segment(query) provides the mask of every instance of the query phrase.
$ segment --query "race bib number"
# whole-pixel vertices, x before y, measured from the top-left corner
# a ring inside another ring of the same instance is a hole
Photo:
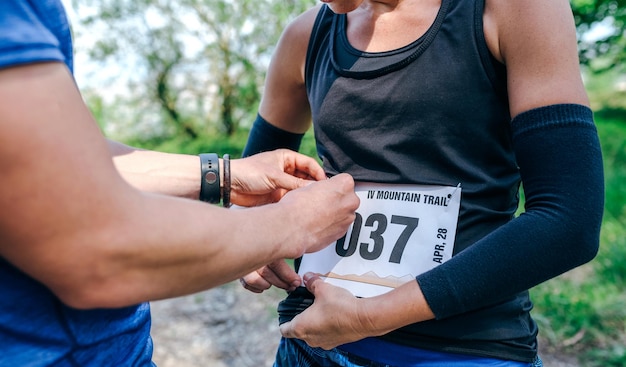
[[[452,257],[461,198],[461,188],[444,186],[395,185],[368,183],[356,183],[355,190],[361,201],[355,220],[344,237],[319,252],[303,255],[299,270],[300,275],[310,272],[318,273],[329,283],[348,289],[356,296],[369,297],[383,294],[400,285],[412,280],[418,275],[439,265]]]

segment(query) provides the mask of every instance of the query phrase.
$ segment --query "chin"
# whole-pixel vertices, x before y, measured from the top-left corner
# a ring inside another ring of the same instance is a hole
[[[323,3],[327,4],[332,11],[337,14],[343,14],[348,13],[354,10],[359,7],[364,0],[319,0]]]

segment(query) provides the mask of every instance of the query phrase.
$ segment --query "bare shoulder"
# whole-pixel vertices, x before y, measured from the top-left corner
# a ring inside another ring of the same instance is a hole
[[[296,133],[306,132],[310,124],[310,114],[305,86],[304,69],[309,41],[314,23],[321,7],[318,5],[301,14],[288,25],[283,32],[271,60],[266,76],[264,93],[259,108],[259,113],[268,121],[280,128]]]
[[[575,27],[571,8],[568,0],[518,0],[514,1],[504,0],[486,0],[484,13],[485,33],[493,53],[500,61],[504,61],[508,50],[517,49],[521,46],[533,44],[538,47],[543,46],[548,42],[555,46],[565,41],[565,45],[572,45],[571,41],[575,39]]]
[[[486,0],[484,16],[485,34],[489,48],[494,56],[506,65],[507,69],[509,94],[511,111],[513,116],[528,109],[556,103],[571,103],[588,104],[580,73],[575,23],[570,5],[568,0]]]
[[[308,10],[301,14],[288,24],[283,31],[272,58],[270,66],[270,74],[273,69],[279,69],[281,74],[287,73],[291,73],[294,78],[298,79],[302,76],[305,59],[309,41],[314,23],[320,9],[319,5]]]
[[[316,17],[321,8],[321,4],[311,8],[298,16],[292,21],[287,26],[284,30],[279,45],[288,42],[289,48],[296,47],[303,47],[306,49]]]

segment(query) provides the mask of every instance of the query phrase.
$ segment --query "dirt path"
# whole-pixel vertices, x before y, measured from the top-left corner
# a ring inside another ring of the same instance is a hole
[[[245,291],[235,282],[209,291],[186,297],[152,303],[153,322],[152,333],[155,345],[154,360],[158,367],[271,367],[276,347],[280,338],[275,311],[276,304],[285,295],[281,290],[274,289],[259,295]],[[546,367],[580,367],[574,356],[560,356],[540,353]]]

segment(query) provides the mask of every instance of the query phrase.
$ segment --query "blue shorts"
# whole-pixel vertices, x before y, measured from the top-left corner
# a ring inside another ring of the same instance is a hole
[[[311,348],[303,340],[282,338],[278,348],[274,367],[487,367],[544,367],[538,355],[533,363],[528,363],[448,353],[423,350],[418,350],[418,354],[423,354],[423,358],[419,357],[419,361],[400,361],[400,364],[390,364],[371,361],[341,350],[337,348],[327,351],[320,348]]]

